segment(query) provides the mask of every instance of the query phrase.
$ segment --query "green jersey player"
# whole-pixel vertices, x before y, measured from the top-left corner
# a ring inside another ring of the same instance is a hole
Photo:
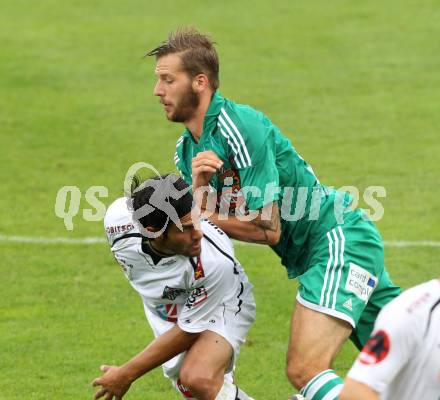
[[[321,185],[310,166],[301,158],[290,142],[266,116],[250,107],[237,104],[223,97],[218,91],[218,57],[210,39],[194,29],[184,29],[171,34],[168,40],[148,54],[156,56],[157,62],[155,71],[158,80],[153,93],[159,97],[169,121],[183,123],[186,128],[182,136],[178,139],[174,159],[184,179],[191,184],[201,207],[207,207],[207,200],[212,197],[204,190],[209,187],[217,198],[217,212],[208,217],[234,239],[270,245],[280,257],[289,278],[298,278],[300,283],[292,320],[286,372],[290,381],[308,400],[336,399],[342,387],[342,381],[331,368],[332,363],[344,342],[350,337],[357,346],[361,347],[371,332],[376,315],[382,306],[399,294],[399,288],[392,284],[384,267],[383,245],[379,234],[362,210],[350,210],[351,197]]]

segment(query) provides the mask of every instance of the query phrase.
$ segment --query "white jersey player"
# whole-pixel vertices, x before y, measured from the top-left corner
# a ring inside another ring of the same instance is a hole
[[[200,224],[201,230],[195,229],[185,207],[178,208],[183,229],[181,233],[173,223],[161,237],[155,240],[148,240],[140,233],[139,226],[133,219],[127,205],[127,198],[119,198],[108,208],[104,221],[105,227],[111,250],[131,285],[141,296],[147,318],[157,338],[143,352],[121,367],[105,367],[103,376],[95,380],[95,385],[103,386],[94,398],[115,394],[117,399],[121,398],[133,380],[162,363],[165,376],[173,381],[175,387],[187,398],[251,399],[232,383],[231,372],[242,343],[255,318],[255,304],[250,284],[240,264],[235,258],[231,241],[221,230],[210,222],[204,221]],[[211,367],[218,376],[221,371],[221,382],[208,381],[202,374],[212,374]],[[134,379],[124,380],[120,369],[136,371]],[[212,395],[216,384],[215,394],[212,398],[199,383],[204,381]],[[169,342],[159,342],[169,335]],[[156,349],[150,349],[156,342]],[[164,253],[166,248],[173,251]],[[116,374],[115,379],[108,374]]]
[[[378,399],[387,400],[412,400],[416,399],[431,400],[440,400],[440,279],[435,279],[412,288],[406,291],[383,308],[377,319],[372,335],[349,372],[341,396],[341,400],[374,400]]]

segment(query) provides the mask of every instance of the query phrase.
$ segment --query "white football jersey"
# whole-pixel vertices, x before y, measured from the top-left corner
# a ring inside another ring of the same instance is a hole
[[[255,305],[251,286],[240,264],[235,258],[232,243],[225,233],[211,222],[203,221],[201,227],[204,235],[201,244],[201,253],[199,257],[190,257],[179,255],[162,258],[155,264],[150,255],[143,252],[141,243],[142,237],[137,227],[133,222],[125,198],[119,198],[108,208],[104,221],[105,228],[111,249],[116,259],[121,266],[132,287],[141,295],[146,314],[156,337],[176,324],[184,331],[195,333],[210,330],[222,335],[232,346],[235,358],[255,317]],[[166,375],[172,378],[177,372],[174,365],[168,370],[164,368]]]
[[[385,306],[378,316],[373,333],[348,374],[348,377],[365,384],[380,394],[380,399],[393,400],[411,400],[415,399],[432,400],[440,400],[440,279],[435,279],[410,289],[405,292]]]

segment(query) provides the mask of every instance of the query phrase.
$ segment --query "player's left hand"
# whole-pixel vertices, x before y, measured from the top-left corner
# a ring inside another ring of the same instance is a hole
[[[121,400],[130,387],[131,381],[123,373],[121,367],[116,366],[102,365],[100,369],[104,373],[101,377],[97,378],[92,382],[92,386],[102,386],[94,395],[93,400],[101,398],[105,396],[105,400]]]

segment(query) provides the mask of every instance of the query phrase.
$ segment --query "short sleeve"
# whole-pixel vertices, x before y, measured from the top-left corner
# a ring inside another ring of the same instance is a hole
[[[255,210],[261,208],[265,205],[279,199],[279,193],[276,189],[279,185],[279,176],[276,164],[275,126],[262,114],[247,106],[241,106],[238,111],[222,109],[219,118],[219,126],[221,134],[225,137],[229,146],[235,166],[239,173],[242,194],[246,201],[249,210]]]
[[[417,344],[417,325],[413,320],[413,316],[404,310],[396,310],[396,307],[387,307],[381,313],[376,321],[375,328],[371,336],[365,345],[347,376],[368,386],[379,393],[383,393],[409,359],[413,350]]]

